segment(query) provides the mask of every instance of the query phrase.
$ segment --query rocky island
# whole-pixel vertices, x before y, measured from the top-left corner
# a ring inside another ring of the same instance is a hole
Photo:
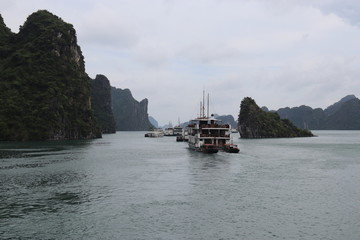
[[[30,15],[17,34],[11,32],[0,16],[0,92],[0,140],[45,140],[68,139],[84,139],[101,137],[100,129],[94,116],[91,104],[91,80],[85,71],[84,60],[81,50],[77,43],[76,31],[71,24],[65,22],[60,18],[45,10],[41,10]]]
[[[240,108],[240,112],[238,120],[238,127],[241,138],[279,138],[302,137],[310,137],[314,135],[310,131],[298,128],[291,123],[288,119],[281,119],[277,113],[271,112],[267,112],[261,109],[251,97],[247,97],[242,100]]]
[[[91,79],[85,71],[84,57],[77,43],[76,31],[71,24],[65,22],[60,18],[45,10],[39,10],[29,16],[17,34],[12,32],[5,24],[0,14],[0,93],[0,141],[58,140],[67,139],[87,139],[101,137],[102,133],[114,133],[118,130],[146,130],[152,126],[148,119],[148,99],[139,102],[134,99],[129,89],[119,89],[111,86],[109,80],[103,75],[97,75],[95,79]]]

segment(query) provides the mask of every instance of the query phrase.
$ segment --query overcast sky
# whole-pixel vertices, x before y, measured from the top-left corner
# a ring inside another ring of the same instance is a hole
[[[85,59],[86,71],[92,79],[98,74],[103,74],[108,77],[112,86],[119,88],[129,88],[138,102],[145,98],[149,100],[148,112],[162,125],[170,122],[185,121],[197,116],[203,89],[210,94],[210,112],[221,114],[231,114],[237,119],[240,102],[246,95],[254,98],[259,105],[274,109],[287,106],[292,107],[303,105],[325,108],[346,95],[351,94],[359,95],[360,85],[360,1],[356,0],[116,0],[70,0],[0,0],[0,10],[6,24],[12,31],[17,33],[20,25],[24,23],[28,15],[40,9],[46,9],[74,26]]]

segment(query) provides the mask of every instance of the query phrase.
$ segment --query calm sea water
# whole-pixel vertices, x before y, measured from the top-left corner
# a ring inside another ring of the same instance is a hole
[[[153,139],[143,137],[145,132],[119,132],[113,135],[105,135],[102,139],[87,141],[75,141],[16,143],[0,143],[0,239],[262,239],[360,239],[360,131],[314,131],[319,137],[309,138],[246,140],[233,138],[242,151],[238,154],[221,153],[208,155],[189,150],[186,143],[177,143],[174,138],[168,137]]]

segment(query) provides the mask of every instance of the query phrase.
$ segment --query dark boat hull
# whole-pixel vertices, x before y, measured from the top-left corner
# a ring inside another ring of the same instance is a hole
[[[216,153],[218,152],[218,148],[216,146],[212,145],[203,145],[201,148],[201,150],[202,152],[211,154]]]
[[[223,149],[223,151],[230,153],[239,153],[240,150],[239,149],[237,146],[238,145],[234,145],[230,144],[232,145],[225,145]]]

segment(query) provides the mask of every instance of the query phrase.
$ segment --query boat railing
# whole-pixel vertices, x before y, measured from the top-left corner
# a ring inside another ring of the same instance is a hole
[[[230,135],[228,134],[200,134],[200,137],[230,137]]]
[[[227,124],[223,125],[219,124],[202,124],[201,123],[200,128],[229,128],[229,125]]]

